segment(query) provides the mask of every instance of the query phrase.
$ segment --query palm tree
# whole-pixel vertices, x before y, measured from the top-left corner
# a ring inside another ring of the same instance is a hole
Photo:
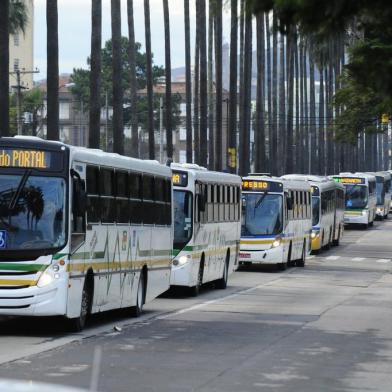
[[[266,63],[267,73],[267,102],[268,118],[268,145],[269,149],[268,154],[268,171],[272,173],[272,165],[275,158],[272,141],[273,139],[273,127],[272,120],[273,122],[272,113],[272,84],[271,75],[272,77],[271,68],[271,42],[270,25],[269,20],[270,14],[266,12],[265,17],[266,43],[267,45],[267,59]]]
[[[244,50],[244,42],[245,20],[245,0],[240,0],[240,34],[239,32],[240,37],[239,70],[239,130],[239,149],[238,154],[239,160],[242,154],[241,149],[241,134],[243,125],[244,117],[244,108],[243,104],[244,100]],[[241,162],[238,165],[238,170],[240,170]]]
[[[286,132],[286,106],[285,102],[286,98],[286,91],[285,84],[286,80],[285,69],[285,38],[283,34],[280,34],[279,45],[280,50],[279,59],[280,70],[279,71],[279,108],[277,136],[278,138],[278,155],[280,158],[281,163],[278,168],[278,173],[283,175],[282,171],[285,166],[284,161],[285,157],[284,150],[285,152]]]
[[[167,157],[172,159],[173,155],[172,128],[172,102],[171,93],[172,95],[171,86],[171,60],[170,37],[170,26],[169,11],[168,0],[163,0],[164,21],[165,41],[165,79],[166,77],[165,86],[166,84],[165,93],[165,109],[166,131]]]
[[[235,173],[236,169],[236,152],[237,148],[236,144],[237,132],[237,68],[238,56],[237,52],[238,40],[238,4],[237,0],[231,0],[231,22],[230,45],[230,87],[229,110],[228,116],[229,122],[229,137],[228,146],[230,150],[229,157],[229,164],[228,166],[231,172]]]
[[[101,53],[102,19],[102,0],[92,0],[91,5],[92,28],[91,35],[91,61],[90,84],[90,94],[89,98],[90,102],[89,109],[89,148],[100,148],[100,112],[101,106],[100,102],[101,78]]]
[[[213,5],[214,5],[213,1],[209,1],[208,31],[208,56],[207,60],[208,74],[208,120],[209,142],[209,155],[208,166],[210,170],[214,170],[214,110],[213,89],[214,85],[213,76],[213,53],[214,31],[214,15],[215,11]]]
[[[189,8],[189,0],[184,0],[184,17],[185,39],[185,57],[186,79],[186,159],[188,163],[193,162],[192,151],[192,115],[191,111],[192,101],[192,92],[191,69],[190,40],[190,31]]]
[[[9,136],[9,1],[0,1],[0,51],[1,55],[0,60],[0,136]]]
[[[216,90],[215,97],[216,95],[215,105],[216,103],[215,114],[216,129],[215,136],[215,170],[220,171],[222,170],[222,100],[222,0],[215,0],[215,66]]]
[[[131,156],[139,158],[139,142],[138,131],[137,98],[137,90],[136,67],[136,51],[135,38],[134,25],[133,4],[133,0],[127,0],[127,11],[128,29],[129,43],[128,54],[130,70],[130,89],[131,111]]]
[[[194,100],[193,105],[194,114],[193,116],[194,138],[194,145],[193,149],[195,154],[194,159],[196,163],[200,163],[200,149],[199,116],[199,100],[200,78],[200,34],[199,23],[200,19],[199,6],[199,1],[195,2],[196,10],[196,26],[195,49],[195,54],[194,77],[194,92],[193,96]]]
[[[199,122],[200,130],[199,129],[200,136],[200,162],[202,166],[207,166],[207,101],[207,59],[206,36],[206,0],[198,0],[199,6],[199,39],[200,61],[200,124]]]
[[[47,138],[51,140],[59,140],[59,67],[58,62],[59,58],[58,41],[58,13],[57,0],[46,1],[47,38]]]
[[[145,33],[146,55],[146,71],[147,93],[147,99],[148,111],[147,122],[149,145],[149,159],[155,159],[155,152],[154,129],[154,124],[153,101],[153,86],[152,63],[151,41],[150,18],[150,9],[149,0],[144,0]]]
[[[320,85],[319,92],[319,127],[318,133],[319,143],[318,147],[319,155],[319,174],[325,174],[325,146],[324,123],[324,85],[323,68],[319,68]]]
[[[272,166],[271,170],[272,174],[277,174],[278,170],[277,161],[277,147],[278,113],[278,82],[277,73],[278,69],[277,52],[277,17],[275,11],[273,14],[273,25],[272,27],[273,31],[272,44],[273,48],[272,59],[272,141],[273,157],[271,162]]]
[[[310,95],[309,100],[309,116],[310,120],[309,125],[309,130],[311,133],[311,166],[310,164],[311,170],[311,174],[318,174],[316,169],[317,165],[317,149],[316,126],[316,121],[315,90],[315,68],[313,58],[312,56],[309,56],[309,77],[310,87],[309,91]]]
[[[300,104],[299,95],[300,97],[299,90],[300,79],[299,56],[299,52],[298,37],[296,37],[295,42],[294,64],[295,72],[295,114],[296,112],[295,119],[295,171],[298,172],[300,171],[301,152],[300,147]]]
[[[303,168],[305,173],[309,173],[309,150],[310,146],[309,137],[308,112],[309,107],[308,106],[308,86],[307,79],[308,81],[307,72],[307,53],[306,42],[303,38],[303,55],[301,60],[302,62],[302,72],[303,94],[303,122],[304,152],[303,157],[304,163]]]
[[[9,25],[9,34],[15,34],[20,31],[25,32],[25,28],[28,22],[28,18],[27,9],[25,2],[20,0],[9,0],[9,11],[8,15],[9,15],[8,21]]]
[[[120,154],[124,154],[123,113],[123,99],[122,76],[121,38],[121,5],[120,0],[111,0],[111,13],[112,35],[112,52],[113,62],[112,66],[113,80],[113,121],[112,119],[113,127],[113,152]]]
[[[260,12],[256,15],[256,20],[257,64],[257,84],[256,101],[255,144],[255,168],[256,172],[262,172],[265,168],[265,155],[266,151],[265,146],[266,145],[265,140],[264,105],[265,90],[264,86],[265,66],[265,48],[264,25],[264,14]]]
[[[242,123],[240,127],[240,175],[247,175],[250,170],[250,138],[251,116],[251,90],[252,68],[252,13],[249,5],[246,5],[245,14],[245,29],[244,52],[244,88],[242,98],[243,116]]]

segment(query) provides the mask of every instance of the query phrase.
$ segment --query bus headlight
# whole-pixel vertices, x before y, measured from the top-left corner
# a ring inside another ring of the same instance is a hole
[[[184,256],[180,256],[178,259],[174,259],[173,261],[173,265],[176,266],[182,266],[184,265],[191,260],[191,256],[189,255],[182,255]]]
[[[50,285],[55,280],[60,278],[59,267],[58,265],[53,265],[55,266],[50,267],[42,273],[37,283],[37,286],[41,288]]]
[[[311,235],[311,239],[314,239],[319,236],[319,231],[316,231],[312,230]]]
[[[281,238],[276,238],[273,242],[272,244],[272,248],[276,248],[280,246],[282,241]]]
[[[362,215],[365,216],[367,215],[367,210],[362,210]]]
[[[383,208],[378,207],[376,211],[377,213],[382,214],[384,213]]]

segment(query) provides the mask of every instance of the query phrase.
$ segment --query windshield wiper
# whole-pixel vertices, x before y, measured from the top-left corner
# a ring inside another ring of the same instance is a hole
[[[254,209],[257,209],[261,204],[268,193],[266,190],[255,204]]]
[[[22,191],[23,190],[25,186],[27,181],[31,174],[31,170],[26,170],[23,175],[19,183],[15,193],[14,193],[12,198],[8,206],[9,211],[13,211],[16,205],[20,198]]]

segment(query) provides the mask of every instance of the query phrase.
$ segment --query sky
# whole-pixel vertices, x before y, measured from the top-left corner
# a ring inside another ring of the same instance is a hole
[[[86,60],[90,53],[91,15],[91,0],[58,0],[59,30],[59,67],[60,73],[71,73],[74,68],[87,67]],[[34,0],[34,66],[38,68],[40,73],[35,75],[35,80],[46,78],[46,0]],[[169,0],[171,36],[171,54],[172,68],[183,66],[185,62],[184,57],[184,25],[183,0]],[[150,0],[152,50],[154,54],[154,62],[159,65],[164,65],[164,33],[162,0]],[[141,43],[144,51],[144,0],[134,0],[135,39]],[[102,43],[111,38],[110,9],[110,0],[102,0],[102,35]],[[228,41],[230,25],[230,13],[226,6],[223,17],[223,30],[224,42]],[[194,41],[195,21],[195,0],[190,0],[191,26],[191,40]],[[122,8],[122,34],[127,37],[126,0],[121,0]]]

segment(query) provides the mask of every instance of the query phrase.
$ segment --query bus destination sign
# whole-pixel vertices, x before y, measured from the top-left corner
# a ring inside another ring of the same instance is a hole
[[[347,177],[334,177],[334,180],[337,182],[348,185],[364,185],[365,183],[365,178]]]
[[[185,187],[188,185],[188,174],[185,172],[177,171],[173,171],[172,177],[172,181],[174,186]]]
[[[256,180],[243,180],[242,183],[242,190],[245,191],[254,191],[258,192],[263,191],[277,192],[281,192],[283,191],[283,187],[282,183],[273,182]]]
[[[38,150],[16,149],[12,148],[2,149],[0,147],[0,167],[13,168],[20,168],[43,169],[51,169],[51,157],[52,153],[47,151]]]

